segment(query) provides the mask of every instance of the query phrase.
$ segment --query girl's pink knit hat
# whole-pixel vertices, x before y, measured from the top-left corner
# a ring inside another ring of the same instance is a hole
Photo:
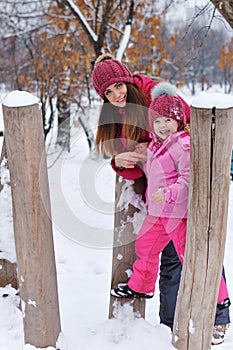
[[[152,98],[152,101],[149,107],[148,113],[149,123],[150,129],[153,130],[153,121],[159,117],[165,117],[174,119],[178,121],[180,126],[179,125],[179,130],[183,129],[187,122],[185,111],[185,107],[182,101],[176,93],[176,89],[169,83],[165,82],[161,82],[155,86],[152,90],[151,94]]]
[[[134,83],[133,75],[127,67],[126,65],[115,59],[109,54],[104,54],[99,56],[95,62],[95,67],[93,71],[92,76],[93,85],[96,91],[103,100],[104,98],[104,93],[107,87],[115,83],[122,82],[127,83]]]

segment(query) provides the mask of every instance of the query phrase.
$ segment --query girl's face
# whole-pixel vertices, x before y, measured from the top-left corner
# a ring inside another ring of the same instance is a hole
[[[126,103],[127,93],[127,88],[126,84],[122,82],[118,82],[107,87],[104,94],[110,103],[117,107],[125,107]]]
[[[166,117],[160,117],[156,119],[155,119],[153,123],[153,126],[154,132],[160,139],[165,140],[170,134],[175,133],[178,129],[178,122],[174,119]]]

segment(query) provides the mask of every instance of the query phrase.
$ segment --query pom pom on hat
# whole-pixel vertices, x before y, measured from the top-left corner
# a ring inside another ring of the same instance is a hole
[[[111,54],[104,54],[99,56],[95,62],[94,67],[95,67],[93,71],[92,76],[93,85],[96,91],[103,100],[104,98],[104,93],[107,87],[113,84],[120,82],[129,83],[134,84],[134,80],[132,74],[126,65],[115,59],[113,57]]]
[[[112,54],[108,53],[105,53],[101,55],[97,57],[97,58],[94,63],[94,69],[100,62],[110,59],[114,59],[114,56]]]
[[[186,124],[186,118],[185,109],[182,101],[179,97],[176,92],[176,88],[169,83],[165,82],[161,82],[154,87],[151,92],[152,101],[149,107],[148,117],[149,119],[149,125],[152,131],[153,129],[153,124],[154,120],[160,117],[165,117],[174,119],[178,121],[179,125],[179,130],[183,129]]]
[[[177,96],[176,88],[174,86],[167,82],[160,82],[152,89],[151,94],[152,100],[157,97],[162,95],[166,95]]]

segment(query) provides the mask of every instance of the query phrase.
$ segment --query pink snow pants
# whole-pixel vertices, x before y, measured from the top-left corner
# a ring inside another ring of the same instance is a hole
[[[187,219],[163,218],[159,218],[149,215],[145,218],[136,240],[135,247],[137,258],[133,265],[133,273],[128,282],[128,286],[133,290],[137,292],[144,293],[154,292],[159,266],[159,262],[160,254],[167,244],[172,240],[181,263],[183,263],[184,252],[185,248]],[[218,301],[219,303],[229,296],[223,276],[221,279]]]

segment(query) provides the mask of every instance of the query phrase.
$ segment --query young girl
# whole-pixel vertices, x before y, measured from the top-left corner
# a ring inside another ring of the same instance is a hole
[[[149,127],[152,132],[152,140],[148,148],[147,159],[144,169],[147,176],[149,208],[148,213],[139,232],[135,246],[137,258],[133,265],[133,273],[127,283],[119,283],[111,292],[113,296],[120,297],[136,297],[149,298],[153,297],[159,266],[159,256],[164,247],[172,240],[181,263],[183,262],[186,236],[187,213],[188,207],[188,193],[190,161],[190,136],[186,130],[186,117],[183,104],[178,97],[173,91],[172,86],[166,83],[161,83],[160,86],[155,87],[152,92],[153,100],[149,108],[148,116],[149,120]],[[222,276],[218,300],[219,305],[228,307],[230,303],[224,278]]]

